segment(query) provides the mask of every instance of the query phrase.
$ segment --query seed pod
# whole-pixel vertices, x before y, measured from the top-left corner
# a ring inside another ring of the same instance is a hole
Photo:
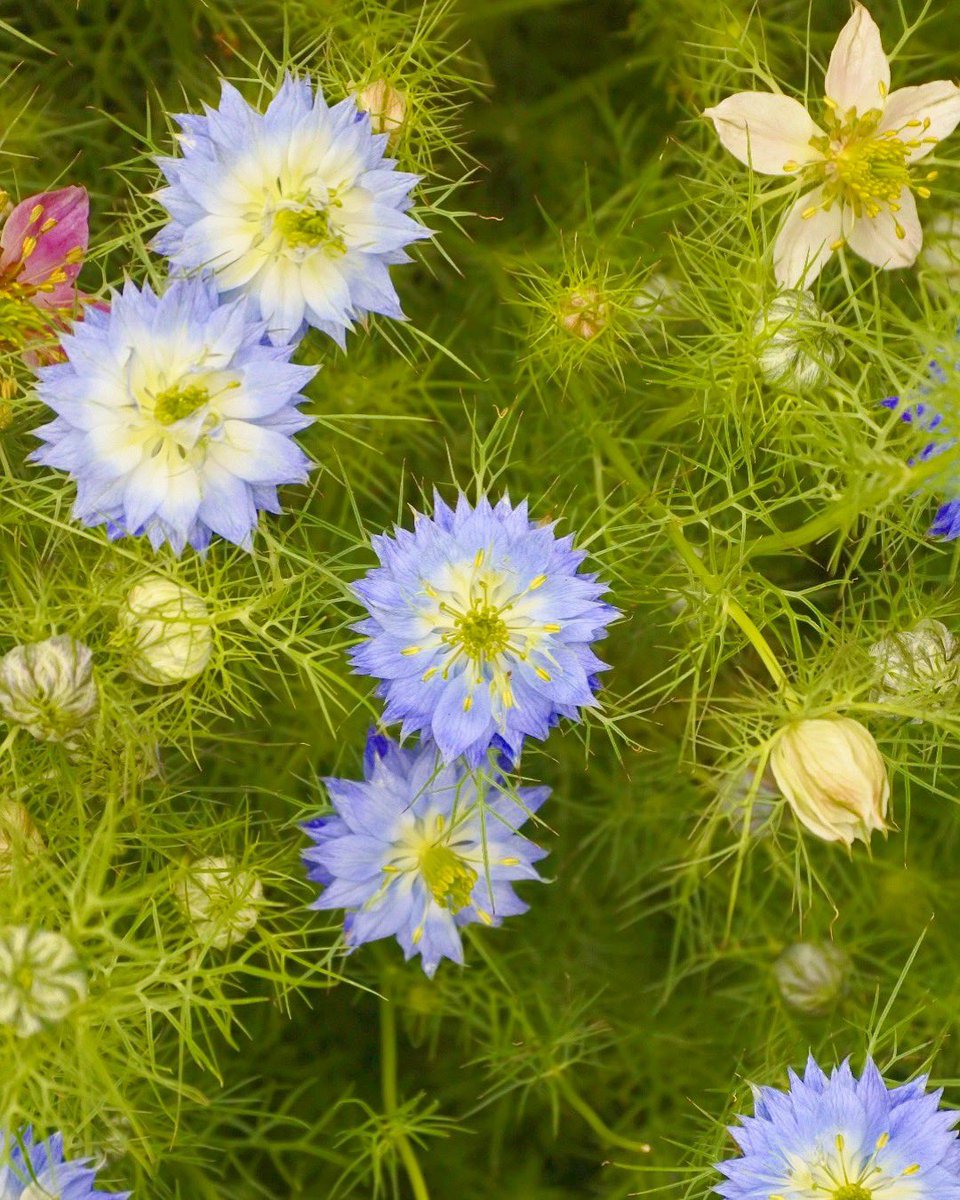
[[[887,695],[902,696],[917,693],[936,693],[953,690],[960,684],[960,643],[942,622],[932,619],[924,619],[911,630],[898,632],[882,639],[869,648],[869,652],[876,664],[880,675],[879,686]]]
[[[840,356],[839,334],[832,322],[807,291],[787,290],[775,296],[756,319],[753,331],[756,344],[757,363],[761,373],[767,381],[802,389],[811,389],[825,382],[828,373]]]
[[[849,718],[833,717],[798,721],[785,726],[778,735],[771,753],[771,768],[777,783],[799,821],[813,833],[827,841],[840,841],[849,846],[857,839],[868,842],[874,830],[886,831],[886,817],[890,791],[885,765],[874,739],[865,726]]]
[[[92,654],[88,647],[66,635],[59,635],[38,643],[16,646],[0,660],[0,711],[8,721],[22,726],[38,740],[74,744],[80,730],[94,718],[98,705],[98,693],[92,670]]]
[[[585,341],[594,340],[607,325],[607,306],[595,288],[586,288],[574,291],[567,296],[560,310],[559,319],[560,325],[572,335]]]
[[[133,649],[128,669],[140,681],[158,685],[180,684],[200,674],[209,662],[214,645],[209,611],[203,599],[193,589],[157,575],[150,575],[132,588],[120,615],[121,626],[132,635]]]
[[[257,923],[264,893],[262,883],[253,872],[239,867],[235,859],[228,856],[207,856],[190,863],[185,875],[175,884],[175,895],[199,938],[216,949],[224,949],[240,941]]]
[[[834,1007],[845,992],[852,964],[847,954],[831,943],[804,943],[788,946],[774,963],[773,971],[781,996],[791,1008],[808,1015],[823,1015]]]

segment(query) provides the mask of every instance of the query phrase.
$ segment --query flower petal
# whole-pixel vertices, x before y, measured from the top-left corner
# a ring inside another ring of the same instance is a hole
[[[821,207],[823,200],[822,187],[799,197],[786,216],[774,244],[774,269],[778,285],[785,288],[808,286],[815,280],[823,266],[827,262],[843,232],[843,210],[836,203],[826,211]]]
[[[879,127],[881,131],[895,130],[903,141],[912,147],[907,161],[917,161],[931,152],[938,142],[950,135],[960,121],[960,87],[946,79],[919,86],[901,88],[891,94]]]
[[[832,52],[825,79],[825,95],[837,105],[841,116],[853,108],[861,115],[871,110],[882,110],[889,92],[890,78],[890,66],[882,46],[880,31],[867,9],[858,3],[853,14],[841,32]]]
[[[760,92],[742,92],[726,98],[716,107],[705,110],[704,115],[711,119],[723,146],[742,162],[761,173],[779,175],[790,173],[787,163],[800,165],[818,160],[823,155],[809,144],[812,138],[822,136],[822,132],[799,101],[780,94]]]
[[[898,201],[900,208],[896,215],[884,209],[876,218],[863,217],[857,220],[849,232],[846,240],[853,251],[873,265],[886,270],[911,266],[915,261],[922,246],[922,231],[913,194],[909,189],[904,189]],[[902,236],[897,231],[899,226]]]

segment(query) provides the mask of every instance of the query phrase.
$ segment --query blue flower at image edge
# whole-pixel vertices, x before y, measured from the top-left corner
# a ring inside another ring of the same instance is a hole
[[[32,456],[36,462],[69,472],[78,487],[73,516],[88,526],[106,525],[112,537],[146,534],[155,549],[167,541],[178,555],[187,544],[204,551],[214,534],[249,550],[260,509],[279,514],[278,485],[305,482],[310,462],[291,436],[312,422],[296,408],[304,399],[300,392],[318,369],[291,364],[292,345],[272,346],[264,340],[264,325],[245,299],[221,305],[212,280],[196,278],[171,282],[162,295],[127,282],[121,294],[114,294],[109,313],[91,309],[62,341],[66,361],[40,369],[38,395],[58,416],[35,432],[46,444]]]
[[[527,736],[543,740],[560,717],[578,718],[582,709],[597,706],[598,673],[607,668],[591,649],[619,612],[600,598],[608,588],[593,574],[578,572],[586,552],[574,549],[572,536],[556,537],[553,523],[536,524],[529,519],[526,502],[513,506],[507,497],[492,506],[484,496],[474,508],[462,494],[453,510],[435,495],[433,517],[416,514],[413,532],[400,529],[372,540],[380,564],[354,586],[369,616],[354,627],[366,639],[350,651],[355,671],[381,680],[377,693],[386,700],[384,722],[402,722],[402,737],[417,732],[434,740],[446,762],[463,755],[471,765],[478,765],[493,747],[514,763]]]
[[[369,311],[400,320],[403,316],[389,266],[411,261],[403,247],[432,233],[405,213],[411,207],[410,192],[420,177],[396,171],[396,161],[384,157],[389,134],[374,135],[369,117],[350,97],[331,107],[309,81],[287,77],[263,114],[246,102],[236,89],[224,81],[219,109],[207,107],[204,115],[179,115],[181,157],[157,160],[168,184],[157,193],[171,219],[152,244],[181,271],[211,270],[219,290],[229,298],[250,295],[265,320],[270,339],[284,344],[310,324],[344,345],[346,332]]]
[[[63,1139],[59,1133],[41,1141],[36,1141],[31,1130],[26,1128],[17,1138],[0,1135],[0,1195],[1,1200],[125,1200],[131,1193],[111,1193],[95,1190],[95,1171],[90,1167],[88,1159],[65,1161],[63,1151]]]
[[[960,1200],[960,1150],[955,1130],[960,1114],[939,1109],[941,1090],[926,1092],[926,1076],[902,1086],[888,1088],[873,1061],[868,1059],[860,1078],[855,1077],[846,1061],[827,1076],[810,1057],[802,1080],[791,1070],[787,1092],[763,1086],[754,1090],[754,1117],[740,1117],[741,1124],[729,1130],[743,1154],[717,1165],[726,1179],[713,1190],[727,1200]]]
[[[372,733],[366,747],[363,781],[332,778],[324,780],[336,815],[319,817],[304,824],[304,830],[314,843],[303,855],[309,878],[325,889],[312,907],[319,909],[346,909],[344,936],[349,947],[394,936],[408,959],[420,954],[424,971],[432,978],[442,958],[464,963],[460,928],[474,922],[497,927],[504,918],[525,912],[528,907],[513,891],[514,881],[541,879],[533,865],[547,853],[516,831],[548,798],[549,787],[521,788],[508,795],[498,780],[480,780],[460,763],[443,766],[431,744],[405,748]]]

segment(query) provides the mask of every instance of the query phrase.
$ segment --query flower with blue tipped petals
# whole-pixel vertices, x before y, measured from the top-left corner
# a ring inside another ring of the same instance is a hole
[[[560,717],[578,719],[581,709],[596,706],[597,673],[606,667],[591,649],[618,612],[600,599],[607,588],[592,574],[578,572],[586,553],[573,548],[573,536],[556,537],[553,523],[537,524],[530,520],[525,501],[514,507],[506,497],[493,507],[484,496],[474,508],[462,494],[452,510],[437,495],[433,517],[416,514],[413,533],[400,529],[372,540],[381,564],[354,586],[370,616],[355,627],[366,639],[350,652],[356,671],[382,680],[377,693],[386,698],[385,722],[402,722],[402,736],[417,732],[433,739],[448,763],[462,754],[475,767],[493,747],[515,762],[526,736],[543,739]]]
[[[58,1133],[40,1141],[35,1140],[31,1129],[27,1128],[14,1137],[0,1134],[0,1197],[5,1200],[125,1200],[131,1193],[108,1193],[95,1189],[95,1170],[89,1165],[90,1159],[65,1160],[62,1135]]]
[[[496,927],[506,917],[524,913],[528,907],[513,891],[514,881],[540,878],[534,866],[547,852],[516,832],[549,796],[549,787],[521,788],[508,794],[498,779],[479,778],[462,764],[444,765],[431,744],[402,748],[385,737],[370,734],[365,756],[363,781],[331,778],[324,781],[336,813],[307,822],[303,828],[315,844],[303,853],[309,879],[324,886],[314,909],[347,909],[344,925],[346,942],[350,947],[394,936],[408,959],[420,954],[425,973],[432,978],[442,958],[464,963],[460,928],[477,922]]]
[[[161,295],[128,281],[107,312],[88,310],[85,321],[62,339],[67,361],[40,369],[38,394],[58,416],[35,432],[46,444],[34,454],[35,461],[69,472],[78,487],[73,516],[89,526],[106,524],[112,536],[145,534],[155,549],[167,541],[178,555],[187,543],[203,551],[215,534],[249,550],[260,510],[280,513],[277,485],[305,482],[310,463],[291,435],[312,422],[296,408],[305,398],[299,393],[317,369],[291,364],[292,346],[265,343],[264,326],[245,299],[222,305],[211,280],[196,278],[172,282]]]
[[[372,133],[369,113],[359,111],[352,97],[329,108],[322,94],[306,80],[287,77],[263,114],[248,104],[234,87],[223,81],[220,106],[201,115],[179,115],[181,157],[158,160],[168,185],[157,194],[171,219],[152,244],[180,270],[211,270],[222,294],[252,296],[265,319],[270,338],[281,344],[297,336],[306,322],[343,344],[352,323],[370,311],[401,320],[403,316],[389,272],[390,265],[411,261],[403,247],[431,233],[408,215],[411,190],[420,177],[397,171],[395,160],[384,157],[389,135]]]
[[[743,1154],[717,1165],[725,1180],[713,1189],[727,1200],[960,1200],[960,1146],[955,1130],[960,1114],[939,1109],[941,1090],[926,1092],[926,1077],[889,1089],[870,1058],[857,1079],[846,1061],[827,1076],[811,1057],[802,1079],[791,1071],[787,1092],[767,1087],[755,1088],[754,1117],[740,1117],[741,1124],[729,1130]]]

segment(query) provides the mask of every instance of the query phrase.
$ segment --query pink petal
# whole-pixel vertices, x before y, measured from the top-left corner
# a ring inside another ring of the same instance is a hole
[[[783,288],[810,287],[832,254],[836,244],[843,236],[845,214],[840,205],[835,203],[825,212],[820,206],[823,200],[823,188],[817,188],[799,198],[788,212],[778,233],[774,247],[774,266],[777,283]]]
[[[895,130],[903,141],[912,147],[907,161],[915,161],[924,157],[934,149],[937,143],[951,134],[960,122],[960,89],[950,81],[945,80],[896,90],[891,94],[879,127],[880,131]]]
[[[882,46],[880,31],[867,9],[858,3],[853,14],[841,32],[832,52],[825,79],[826,96],[836,104],[841,117],[854,108],[860,116],[871,110],[882,110],[889,92],[890,78],[890,67]]]
[[[922,231],[913,194],[909,189],[904,189],[899,198],[900,209],[895,215],[884,209],[876,218],[863,217],[857,220],[849,232],[846,240],[852,250],[874,266],[885,269],[893,269],[911,266],[915,261],[922,247]],[[897,234],[898,224],[903,233],[902,237]]]
[[[88,243],[89,201],[86,189],[75,185],[29,197],[16,206],[7,219],[0,234],[0,273],[16,273],[17,282],[33,287],[41,286],[59,271],[64,276],[55,283],[73,283],[78,275]]]
[[[810,147],[811,138],[824,135],[801,103],[781,94],[758,92],[742,92],[726,98],[718,106],[706,110],[704,115],[711,119],[722,144],[741,161],[760,173],[778,175],[789,173],[799,166],[822,158],[821,152]]]

